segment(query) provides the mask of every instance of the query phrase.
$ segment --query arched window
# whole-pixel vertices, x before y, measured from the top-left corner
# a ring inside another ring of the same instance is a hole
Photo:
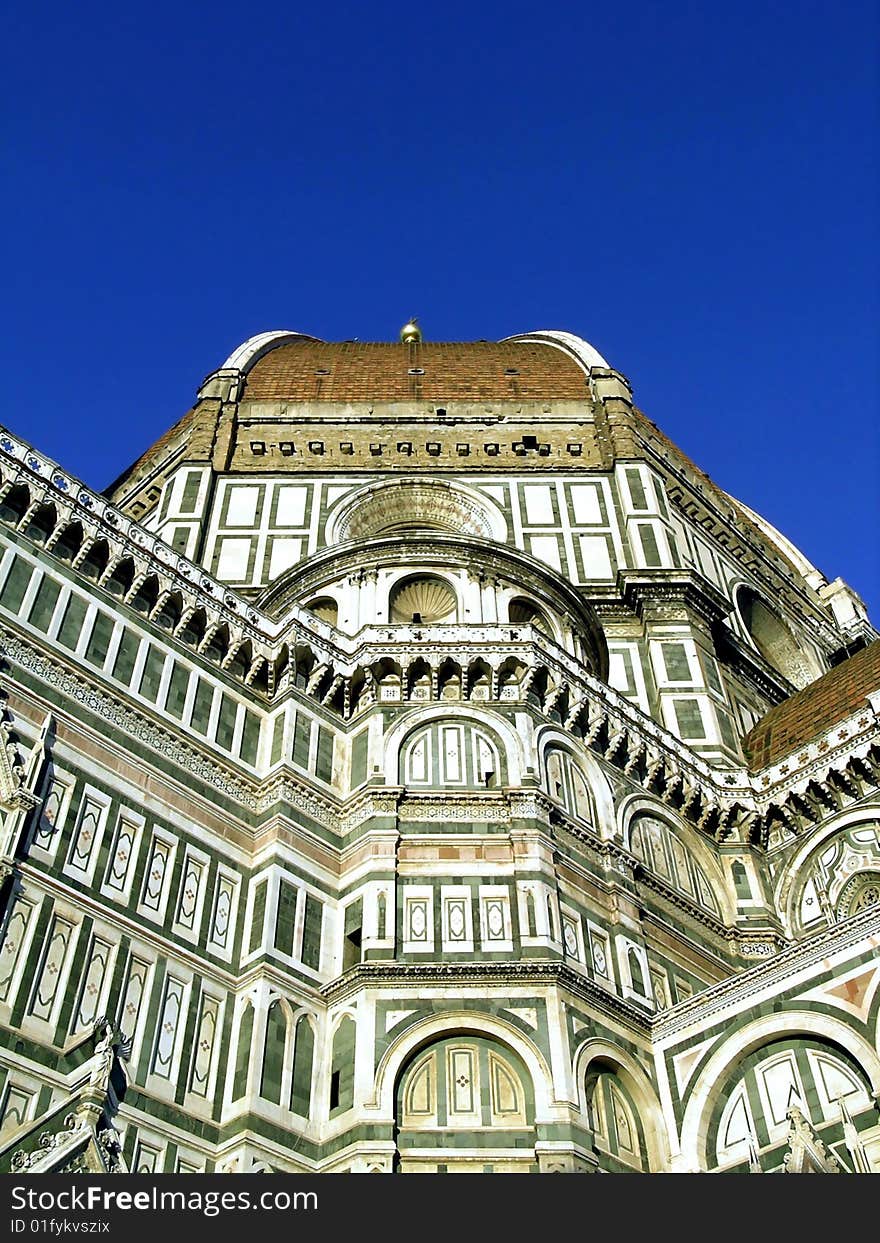
[[[587,1115],[602,1168],[614,1172],[647,1171],[648,1167],[644,1138],[640,1119],[631,1095],[614,1068],[600,1063],[593,1063],[587,1075],[586,1086]]]
[[[627,952],[629,971],[632,988],[643,997],[646,993],[645,980],[641,962],[638,953],[634,948],[630,947]]]
[[[543,610],[534,602],[525,598],[516,598],[510,601],[508,616],[511,623],[518,625],[529,625],[551,638],[555,637],[552,626]]]
[[[311,1021],[304,1015],[297,1020],[295,1028],[293,1061],[290,1104],[291,1111],[306,1118],[310,1117],[312,1080],[314,1057],[314,1032]]]
[[[705,871],[674,833],[663,822],[642,814],[633,823],[630,834],[630,849],[652,872],[720,919],[720,907]]]
[[[750,1150],[758,1152],[764,1171],[779,1169],[785,1156],[790,1125],[788,1111],[795,1105],[821,1136],[822,1127],[836,1125],[841,1121],[841,1101],[857,1124],[862,1116],[866,1125],[873,1121],[873,1101],[864,1072],[847,1052],[828,1042],[800,1035],[771,1043],[752,1053],[733,1071],[719,1098],[708,1129],[709,1155],[720,1168],[730,1168],[750,1160]]]
[[[526,906],[527,936],[536,936],[536,916],[534,896],[532,890],[526,890]]]
[[[232,1100],[237,1100],[246,1095],[248,1088],[249,1071],[254,1022],[254,1011],[252,1006],[248,1001],[240,1017],[237,1047],[234,1070]]]
[[[843,829],[820,844],[800,867],[794,895],[794,912],[801,931],[810,931],[831,921],[844,919],[880,902],[880,821],[866,821]]]
[[[507,1054],[492,1042],[478,1039],[457,1038],[438,1042],[416,1060],[404,1077],[400,1094],[400,1121],[402,1126],[419,1129],[458,1126],[522,1127],[527,1125],[526,1093],[520,1074]]]
[[[277,1104],[281,1103],[282,1080],[284,1068],[287,1033],[287,1015],[280,1001],[274,1001],[270,1006],[267,1014],[265,1043],[260,1084],[260,1096]]]
[[[403,786],[430,789],[457,788],[463,790],[486,790],[506,784],[507,776],[503,750],[499,744],[486,730],[467,720],[441,719],[417,729],[405,742],[401,750],[399,781]]]
[[[547,788],[552,798],[561,803],[569,814],[591,824],[594,820],[592,801],[586,776],[568,750],[555,747],[548,749],[546,756]]]
[[[320,619],[334,626],[337,626],[338,616],[338,606],[335,600],[329,597],[320,597],[309,602],[306,607]]]
[[[339,1024],[334,1035],[332,1047],[330,1093],[330,1115],[350,1109],[354,1102],[354,1067],[356,1043],[356,1028],[353,1019],[346,1014]]]

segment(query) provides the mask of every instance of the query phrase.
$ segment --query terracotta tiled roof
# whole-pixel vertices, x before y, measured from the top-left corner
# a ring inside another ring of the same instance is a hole
[[[333,344],[300,339],[272,349],[258,361],[248,374],[243,400],[346,401],[388,401],[417,399],[429,402],[535,399],[585,399],[588,393],[587,378],[581,367],[559,349],[541,344],[512,342],[422,343],[418,344],[345,342]]]
[[[743,739],[743,750],[754,772],[776,762],[825,732],[865,705],[866,695],[880,688],[880,639],[835,667],[813,683],[770,710]]]

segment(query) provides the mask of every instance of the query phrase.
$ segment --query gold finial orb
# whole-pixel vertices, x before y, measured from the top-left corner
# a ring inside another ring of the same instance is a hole
[[[400,341],[403,343],[419,343],[422,339],[422,333],[417,319],[414,315],[400,330]]]

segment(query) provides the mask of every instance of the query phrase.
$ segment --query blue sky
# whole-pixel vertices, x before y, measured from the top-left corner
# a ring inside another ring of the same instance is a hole
[[[600,4],[325,4],[52,4],[31,0],[6,17],[3,225],[7,294],[3,304],[5,423],[95,487],[103,487],[189,407],[197,384],[239,341],[268,328],[291,328],[331,339],[391,339],[412,312],[432,340],[492,338],[542,327],[569,329],[588,339],[632,381],[640,407],[720,484],[770,519],[828,575],[850,581],[880,621],[878,541],[878,34],[880,11],[874,3]]]

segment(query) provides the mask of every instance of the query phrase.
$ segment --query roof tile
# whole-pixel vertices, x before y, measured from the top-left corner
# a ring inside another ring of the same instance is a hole
[[[329,401],[333,402],[417,400],[433,403],[444,401],[496,401],[556,399],[583,400],[588,396],[587,376],[580,365],[559,350],[541,343],[513,342],[420,343],[416,344],[348,342],[328,343],[302,339],[272,349],[255,364],[248,375],[243,400]]]
[[[770,710],[743,739],[743,749],[753,772],[766,767],[829,731],[839,722],[850,716],[865,704],[867,695],[880,688],[880,639],[841,663],[813,683]]]

